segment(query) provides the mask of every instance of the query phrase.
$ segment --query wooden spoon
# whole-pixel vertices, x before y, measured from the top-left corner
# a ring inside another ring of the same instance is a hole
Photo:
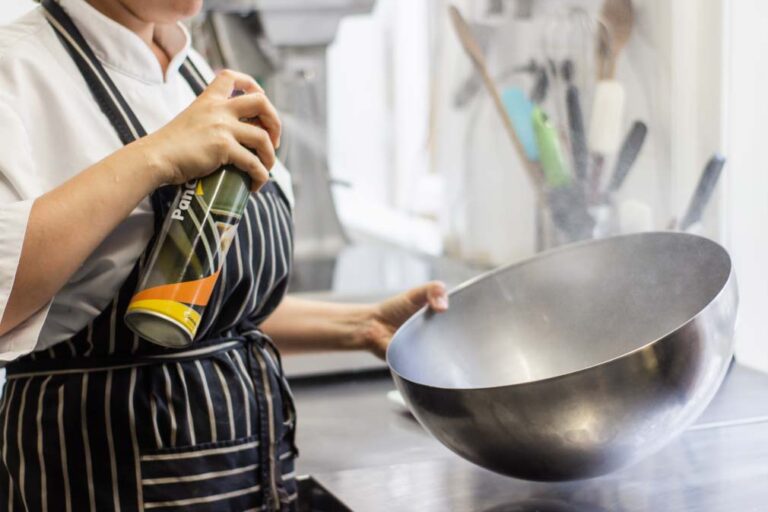
[[[464,18],[455,6],[451,5],[448,8],[456,32],[465,51],[472,61],[493,101],[494,106],[501,119],[508,136],[515,150],[522,162],[524,169],[536,191],[540,192],[543,187],[543,178],[537,163],[527,158],[524,147],[517,134],[507,113],[495,84],[490,74],[481,48]]]
[[[630,37],[635,18],[631,0],[605,0],[600,13],[600,26],[598,40],[598,79],[613,79],[615,76],[617,60],[620,53],[626,45]]]

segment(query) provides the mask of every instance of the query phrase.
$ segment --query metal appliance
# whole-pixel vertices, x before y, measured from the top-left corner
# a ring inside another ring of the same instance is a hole
[[[327,112],[326,89],[326,51],[334,39],[341,19],[349,15],[370,13],[376,0],[206,0],[204,16],[193,25],[197,42],[212,64],[238,69],[259,79],[281,115],[284,130],[283,143],[278,155],[291,171],[296,198],[295,221],[294,271],[292,277],[292,290],[326,290],[331,288],[336,257],[348,242],[333,201],[331,188],[334,184],[328,168],[326,145]]]

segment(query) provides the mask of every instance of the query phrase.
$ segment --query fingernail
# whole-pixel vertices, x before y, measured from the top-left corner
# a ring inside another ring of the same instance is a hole
[[[447,295],[443,295],[436,298],[436,305],[440,308],[444,309],[448,309],[449,305],[449,303]]]

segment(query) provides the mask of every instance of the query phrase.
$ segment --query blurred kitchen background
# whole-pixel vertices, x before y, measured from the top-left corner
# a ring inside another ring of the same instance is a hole
[[[684,227],[720,241],[734,254],[742,301],[736,357],[745,364],[768,371],[768,356],[761,339],[762,312],[768,301],[768,274],[764,268],[768,249],[768,177],[761,148],[762,120],[768,118],[766,49],[768,45],[768,4],[757,0],[635,0],[631,18],[604,10],[604,0],[454,0],[468,25],[468,35],[483,60],[501,102],[496,103],[458,37],[446,0],[205,0],[205,12],[190,23],[195,45],[215,67],[230,67],[250,73],[261,82],[281,112],[285,131],[280,155],[292,173],[297,200],[294,293],[337,301],[373,301],[430,279],[441,279],[453,286],[488,269],[525,258],[565,242],[596,236]],[[291,376],[380,367],[383,363],[364,353],[287,355],[286,368]],[[727,161],[700,218],[694,208],[690,224],[684,219],[706,166],[716,175],[720,154]],[[7,22],[35,5],[27,0],[7,0],[0,5],[0,23]],[[582,112],[584,129],[574,125],[574,104]]]

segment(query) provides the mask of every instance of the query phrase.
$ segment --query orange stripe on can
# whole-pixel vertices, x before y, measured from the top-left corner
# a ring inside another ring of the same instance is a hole
[[[220,270],[209,276],[198,280],[189,281],[158,286],[141,291],[134,295],[130,302],[145,300],[171,300],[199,306],[207,306],[215,284],[220,272]]]

